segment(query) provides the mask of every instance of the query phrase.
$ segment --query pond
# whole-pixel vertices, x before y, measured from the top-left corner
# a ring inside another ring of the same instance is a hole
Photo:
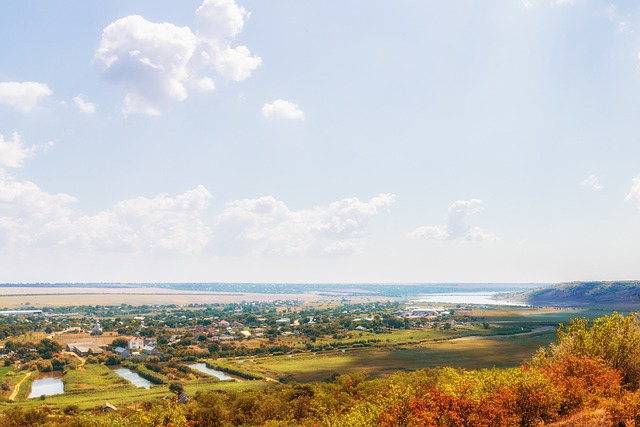
[[[50,374],[46,376],[41,376],[33,382],[30,394],[29,393],[28,398],[36,398],[44,395],[48,396],[52,395],[63,394],[64,392],[64,385],[61,376]]]
[[[192,369],[194,369],[212,376],[214,376],[221,380],[237,380],[232,377],[221,371],[213,369],[207,367],[205,363],[197,363],[195,364],[187,365]]]
[[[151,382],[143,378],[137,373],[126,368],[119,368],[114,370],[114,372],[127,380],[137,387],[143,387],[141,388],[151,389]]]

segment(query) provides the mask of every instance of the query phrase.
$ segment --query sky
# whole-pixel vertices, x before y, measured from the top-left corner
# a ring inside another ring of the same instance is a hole
[[[634,1],[565,0],[401,1],[355,0],[346,2],[229,0],[6,1],[0,14],[0,223],[0,282],[292,282],[319,283],[544,282],[639,279],[640,273],[640,3]]]

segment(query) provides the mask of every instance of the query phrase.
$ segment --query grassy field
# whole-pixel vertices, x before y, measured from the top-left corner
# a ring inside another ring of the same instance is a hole
[[[546,332],[509,337],[473,337],[385,347],[362,348],[353,350],[321,352],[314,354],[306,353],[287,356],[268,357],[224,362],[229,366],[237,366],[244,370],[257,375],[287,381],[295,381],[304,382],[325,380],[335,374],[358,372],[364,371],[375,377],[388,375],[396,371],[410,371],[430,367],[446,366],[463,367],[468,369],[517,366],[530,357],[542,346],[547,345],[556,339],[555,330]]]
[[[44,400],[36,399],[26,399],[26,394],[11,405],[34,407],[47,407],[64,408],[70,405],[76,405],[81,409],[94,409],[107,402],[119,407],[135,408],[144,402],[154,400],[171,394],[168,386],[153,386],[149,389],[137,388],[104,365],[87,364],[84,369],[68,371],[64,376],[65,394],[48,396]],[[252,381],[234,382],[220,381],[213,377],[205,377],[183,383],[186,392],[191,395],[203,390],[242,390],[259,388],[267,386],[267,382],[259,381]]]

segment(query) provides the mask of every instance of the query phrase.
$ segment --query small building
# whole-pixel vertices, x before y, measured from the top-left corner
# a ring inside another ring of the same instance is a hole
[[[100,323],[99,325],[99,320],[96,319],[96,321],[94,325],[92,326],[91,335],[102,335],[103,332]]]
[[[116,347],[114,350],[114,353],[119,356],[123,358],[127,359],[131,356],[131,352],[128,349],[120,347]]]
[[[73,352],[82,357],[87,356],[91,354],[95,355],[104,353],[103,351],[98,345],[91,343],[68,343],[65,350]]]
[[[190,399],[187,394],[183,391],[178,395],[177,405],[178,404],[184,404],[188,403]]]
[[[108,402],[105,402],[104,404],[100,406],[100,411],[101,413],[116,412],[117,410],[117,408],[113,405]]]
[[[128,346],[129,350],[139,350],[143,348],[144,346],[144,339],[140,337],[133,337],[128,340]]]

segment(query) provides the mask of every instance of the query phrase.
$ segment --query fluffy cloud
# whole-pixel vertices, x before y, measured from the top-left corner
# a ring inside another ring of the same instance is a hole
[[[632,179],[632,183],[629,192],[625,198],[625,202],[637,204],[636,205],[640,210],[640,176],[639,176]]]
[[[140,16],[132,15],[118,20],[110,24],[103,30],[101,42],[96,53],[96,60],[102,65],[104,77],[113,82],[124,85],[128,91],[125,100],[125,113],[142,112],[151,115],[161,114],[161,109],[168,101],[182,101],[188,96],[184,84],[189,76],[188,63],[196,48],[196,37],[188,27],[178,27],[169,23],[152,23]]]
[[[249,13],[242,7],[237,5],[233,0],[205,0],[196,12],[198,19],[198,36],[203,48],[202,60],[211,66],[223,77],[236,81],[247,79],[251,74],[261,63],[261,58],[252,55],[246,46],[231,47],[231,41],[243,30],[245,19],[249,17]]]
[[[239,200],[228,203],[223,213],[219,215],[212,244],[214,251],[223,254],[256,254],[278,256],[322,256],[337,255],[356,252],[360,248],[354,240],[365,235],[364,229],[368,219],[378,214],[381,209],[394,203],[395,196],[391,194],[381,194],[365,202],[353,197],[322,206],[296,211],[291,210],[281,201],[269,196],[256,199]]]
[[[20,136],[17,132],[12,134],[10,140],[5,140],[4,136],[0,134],[0,166],[14,168],[19,168],[27,158],[32,157],[38,149],[38,146],[25,147],[22,145],[22,141]]]
[[[188,253],[200,250],[206,245],[210,237],[210,230],[205,224],[202,216],[213,196],[201,185],[175,197],[162,194],[152,198],[141,197],[116,203],[112,208],[93,215],[83,215],[75,206],[78,199],[66,194],[50,194],[31,182],[20,182],[0,169],[0,232],[2,244],[8,246],[59,247],[137,252],[171,251]]]
[[[335,256],[356,253],[360,248],[357,240],[366,236],[366,226],[369,219],[379,214],[381,210],[393,204],[396,197],[391,194],[381,194],[368,201],[349,198],[309,209],[291,210],[281,201],[269,196],[260,198],[230,201],[216,219],[212,227],[205,216],[213,196],[202,185],[175,196],[161,194],[153,198],[141,197],[120,201],[110,208],[91,215],[83,214],[77,207],[77,199],[67,194],[50,194],[31,182],[17,180],[0,169],[0,246],[44,248],[58,247],[79,250],[142,253],[168,252],[175,253],[197,253],[206,250],[222,255],[313,256]]]
[[[15,245],[31,245],[41,243],[46,241],[51,242],[52,235],[61,235],[62,228],[66,229],[69,223],[69,218],[73,211],[72,206],[76,199],[66,194],[50,194],[42,190],[32,182],[27,181],[21,182],[10,176],[0,169],[0,230],[4,236],[4,244]]]
[[[593,174],[588,177],[582,181],[581,180],[580,185],[585,187],[595,192],[601,191],[604,187],[600,184],[598,178],[594,175]]]
[[[74,105],[83,113],[86,114],[94,114],[96,110],[96,105],[90,102],[85,95],[80,94],[73,98]]]
[[[265,118],[270,119],[277,118],[291,120],[304,120],[304,112],[296,104],[286,100],[279,99],[271,103],[266,103],[262,108],[262,113]]]
[[[464,240],[471,241],[494,240],[498,239],[495,235],[488,233],[477,227],[473,227],[467,222],[468,217],[477,213],[483,210],[483,201],[478,199],[472,199],[470,200],[460,200],[453,203],[449,208],[445,226],[425,226],[419,227],[409,233],[409,237],[418,237],[430,240]]]
[[[215,81],[209,76],[199,76],[200,69],[212,69],[221,77],[237,81],[245,80],[261,62],[260,58],[252,55],[246,46],[231,47],[232,40],[241,32],[248,13],[232,0],[205,0],[196,12],[198,27],[195,33],[188,27],[179,27],[170,23],[153,23],[140,16],[134,15],[122,18],[108,25],[103,31],[100,45],[96,52],[96,61],[102,66],[104,78],[125,87],[127,93],[124,100],[124,110],[126,114],[136,112],[158,116],[169,103],[184,101],[188,96],[188,90],[209,91],[215,88]]]
[[[110,209],[93,216],[82,216],[75,221],[73,231],[64,243],[88,247],[113,250],[124,250],[137,252],[156,251],[196,252],[206,245],[210,237],[210,229],[204,222],[202,215],[207,208],[212,197],[206,188],[201,185],[173,198],[163,193],[153,198],[139,197],[135,199],[120,201]]]
[[[35,109],[40,101],[46,97],[52,95],[52,92],[46,84],[34,82],[0,82],[0,103],[6,104],[23,112],[29,112]]]

